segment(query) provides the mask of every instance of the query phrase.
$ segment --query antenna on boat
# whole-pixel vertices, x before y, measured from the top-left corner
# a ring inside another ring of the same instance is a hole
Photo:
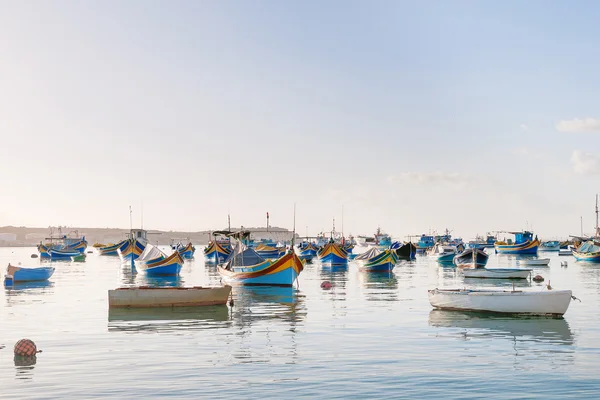
[[[296,203],[294,203],[294,207],[293,222],[293,234],[291,242],[291,247],[293,253],[294,250],[295,230],[296,216]]]
[[[129,206],[130,214],[130,234],[132,234],[132,210],[131,206]]]
[[[600,238],[599,218],[598,199],[598,194],[596,194],[596,202],[595,211],[596,217],[595,236],[594,234],[595,238],[596,239]]]
[[[141,228],[143,231],[143,199],[141,202]]]

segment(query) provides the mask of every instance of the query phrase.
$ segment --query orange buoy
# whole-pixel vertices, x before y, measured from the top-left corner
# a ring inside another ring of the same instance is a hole
[[[34,356],[38,351],[36,346],[34,342],[28,339],[21,339],[15,344],[14,348],[14,352],[15,356]]]
[[[540,275],[537,275],[531,279],[536,282],[540,282],[544,281],[544,278]]]
[[[321,283],[321,288],[327,290],[327,289],[331,289],[333,285],[332,284],[332,283],[328,281],[325,281]]]

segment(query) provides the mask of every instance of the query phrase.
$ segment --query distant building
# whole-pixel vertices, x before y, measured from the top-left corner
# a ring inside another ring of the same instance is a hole
[[[26,240],[42,240],[46,238],[47,236],[47,234],[43,233],[30,233],[25,235]]]
[[[13,233],[0,233],[0,242],[12,242],[16,241],[17,237],[17,235]]]

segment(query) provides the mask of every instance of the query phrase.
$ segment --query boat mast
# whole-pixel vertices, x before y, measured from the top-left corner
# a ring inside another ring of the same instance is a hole
[[[598,219],[599,212],[598,207],[598,194],[596,194],[596,205],[595,209],[596,217],[595,238],[598,239],[600,236],[599,224]]]

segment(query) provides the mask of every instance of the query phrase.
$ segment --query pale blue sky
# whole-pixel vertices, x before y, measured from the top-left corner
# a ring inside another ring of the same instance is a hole
[[[3,190],[0,225],[59,225],[129,227],[129,204],[138,216],[143,201],[145,226],[154,229],[198,230],[223,228],[230,212],[233,225],[263,225],[267,210],[274,225],[292,228],[293,202],[297,203],[297,226],[300,233],[329,229],[334,216],[340,229],[342,206],[346,233],[371,234],[378,226],[397,237],[448,228],[467,239],[485,231],[532,227],[542,236],[577,234],[581,214],[588,232],[592,230],[594,194],[600,190],[600,84],[598,44],[600,5],[595,2],[501,1],[328,2],[122,1],[0,1],[0,133],[4,150],[0,163]]]

